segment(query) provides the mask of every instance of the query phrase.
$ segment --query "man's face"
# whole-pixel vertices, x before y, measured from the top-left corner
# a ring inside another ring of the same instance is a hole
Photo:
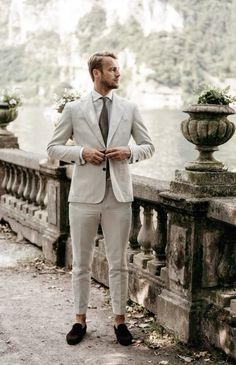
[[[99,81],[101,86],[107,89],[107,90],[116,89],[119,87],[119,76],[120,78],[119,66],[117,60],[112,58],[113,57],[104,57],[102,61],[102,69],[100,72],[100,76]]]

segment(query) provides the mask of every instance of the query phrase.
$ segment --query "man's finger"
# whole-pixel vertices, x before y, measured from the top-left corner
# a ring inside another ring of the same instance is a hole
[[[117,151],[113,152],[111,152],[106,154],[106,157],[110,158],[115,157],[119,155]]]
[[[119,149],[117,148],[110,148],[106,150],[105,153],[106,155],[110,153],[115,152]]]
[[[104,159],[103,155],[102,157],[100,156],[96,156],[95,159],[97,161],[102,162]]]
[[[100,157],[104,158],[105,155],[104,152],[98,151],[96,152],[96,156],[100,156]]]

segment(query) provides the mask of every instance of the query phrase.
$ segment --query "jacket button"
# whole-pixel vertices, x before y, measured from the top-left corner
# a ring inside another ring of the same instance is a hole
[[[103,167],[103,171],[106,171],[106,169],[107,168]]]

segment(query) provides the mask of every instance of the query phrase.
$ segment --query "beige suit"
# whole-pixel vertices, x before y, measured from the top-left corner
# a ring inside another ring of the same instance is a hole
[[[74,102],[67,104],[62,115],[62,119],[56,129],[53,137],[48,146],[48,152],[50,156],[68,162],[75,162],[74,169],[69,197],[69,202],[94,203],[102,202],[105,192],[106,182],[105,161],[100,165],[96,166],[91,164],[87,164],[81,165],[80,154],[81,147],[92,147],[100,150],[106,148],[103,139],[93,105],[91,93],[89,95]],[[109,131],[107,143],[107,147],[127,146],[132,135],[137,145],[131,145],[132,156],[131,160],[118,161],[110,160],[110,173],[113,191],[118,201],[123,202],[129,202],[133,200],[131,176],[129,169],[129,163],[138,162],[152,156],[154,149],[137,107],[132,103],[120,97],[113,93],[112,107],[109,125]],[[65,146],[65,142],[73,135],[76,146]]]
[[[73,253],[73,277],[76,313],[86,313],[89,295],[90,276],[93,248],[93,239],[96,234],[98,223],[102,224],[109,267],[109,275],[113,312],[117,314],[124,314],[127,294],[127,271],[126,252],[130,227],[131,213],[130,205],[133,199],[132,184],[129,168],[129,164],[143,160],[152,156],[154,148],[136,105],[120,97],[113,93],[112,105],[107,143],[107,148],[123,146],[127,146],[132,135],[136,144],[130,145],[131,153],[131,159],[121,161],[109,160],[110,172],[110,181],[106,181],[106,162],[96,165],[81,162],[80,153],[82,147],[89,147],[104,151],[106,147],[98,123],[98,119],[95,112],[91,94],[76,101],[67,104],[63,112],[61,121],[56,128],[52,139],[48,146],[48,152],[51,157],[67,162],[74,162],[74,168],[69,196],[70,208],[70,219]],[[72,135],[76,146],[65,146],[66,142]]]

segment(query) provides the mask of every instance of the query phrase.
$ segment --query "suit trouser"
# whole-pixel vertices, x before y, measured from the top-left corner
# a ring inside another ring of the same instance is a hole
[[[70,203],[69,208],[70,225],[72,242],[73,258],[72,279],[76,314],[85,314],[87,310],[89,300],[91,277],[91,269],[96,236],[99,223],[101,223],[104,236],[105,248],[109,269],[109,283],[113,312],[116,314],[125,314],[127,297],[128,285],[127,250],[131,221],[131,203],[126,203],[118,202],[115,197],[111,186],[111,182],[108,179],[107,183],[105,196],[102,202],[97,204],[74,203]]]

